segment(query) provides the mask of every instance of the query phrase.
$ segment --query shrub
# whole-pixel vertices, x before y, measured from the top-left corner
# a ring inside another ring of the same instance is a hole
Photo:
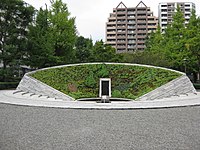
[[[193,84],[195,88],[196,89],[200,89],[200,84],[198,83],[193,83]]]
[[[17,87],[19,83],[20,82],[0,82],[0,90],[11,89],[13,89]]]
[[[94,75],[92,71],[90,71],[90,73],[88,77],[86,77],[85,82],[84,81],[85,86],[91,88],[95,88],[96,82],[95,78],[94,80]]]
[[[122,95],[120,91],[118,90],[114,90],[112,93],[112,97],[118,98],[122,97]]]

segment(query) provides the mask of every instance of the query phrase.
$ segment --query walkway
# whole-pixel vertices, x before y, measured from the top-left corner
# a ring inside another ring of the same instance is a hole
[[[27,93],[15,91],[0,91],[0,103],[14,104],[16,105],[37,106],[47,107],[64,108],[88,109],[134,109],[155,108],[168,108],[172,107],[193,106],[200,106],[200,92],[197,92],[197,94],[183,95],[178,97],[176,96],[169,98],[151,101],[128,101],[120,102],[114,101],[110,103],[97,103],[94,101],[85,102],[81,101],[64,101],[60,99],[49,98],[44,96],[34,95],[30,93]]]
[[[28,93],[12,91],[0,91],[0,150],[11,150],[20,149],[37,150],[41,149],[46,150],[128,150],[136,149],[147,150],[175,149],[196,150],[200,149],[200,93],[189,95],[183,95],[180,97],[176,97],[161,100],[140,102],[115,102],[107,103],[85,102],[67,102],[62,100],[45,97]],[[42,106],[40,107],[30,107],[32,106]],[[191,106],[189,107],[181,107],[183,106]],[[145,108],[152,108],[150,109],[143,109]]]
[[[126,110],[99,110],[65,109],[53,108],[20,106],[5,104],[0,104],[0,150],[17,150],[15,149],[23,150],[134,150],[173,150],[177,149],[186,150],[200,150],[200,106],[162,109],[148,109]]]

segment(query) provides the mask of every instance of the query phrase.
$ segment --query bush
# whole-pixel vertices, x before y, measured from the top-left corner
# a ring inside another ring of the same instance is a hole
[[[93,88],[94,88],[96,84],[96,80],[94,78],[93,72],[90,72],[89,76],[86,78],[85,82],[84,82],[86,87]]]
[[[14,89],[18,86],[19,82],[0,82],[0,90],[10,89]]]
[[[112,93],[112,97],[118,98],[122,97],[122,95],[120,91],[118,90],[114,90]]]
[[[193,85],[195,88],[196,89],[200,89],[200,84],[198,83],[193,83]]]

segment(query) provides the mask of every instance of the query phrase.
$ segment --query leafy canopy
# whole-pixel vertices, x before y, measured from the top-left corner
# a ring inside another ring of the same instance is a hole
[[[18,76],[19,74],[18,69],[19,71],[19,65],[23,64],[23,59],[26,53],[27,47],[27,37],[28,29],[27,31],[28,25],[32,22],[34,14],[34,9],[33,7],[26,4],[21,0],[1,0],[0,3],[0,56],[0,60],[3,64],[3,68],[0,69],[0,80],[4,80],[5,81],[11,79],[14,75]]]

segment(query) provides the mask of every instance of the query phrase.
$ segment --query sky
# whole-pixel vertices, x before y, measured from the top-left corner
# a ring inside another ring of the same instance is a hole
[[[69,12],[71,13],[71,17],[75,17],[76,19],[76,25],[79,35],[80,35],[86,38],[92,38],[94,42],[95,41],[101,40],[105,41],[106,25],[106,23],[110,13],[112,13],[113,9],[114,8],[118,6],[118,5],[121,1],[128,7],[136,7],[137,5],[141,0],[62,0],[63,2],[67,4]],[[161,2],[191,2],[195,3],[196,7],[196,12],[199,17],[200,15],[200,0],[143,0],[143,1],[153,12],[155,16],[158,16],[158,4]],[[45,2],[49,8],[50,6],[50,0],[23,0],[28,3],[37,9],[41,7],[45,8]]]

